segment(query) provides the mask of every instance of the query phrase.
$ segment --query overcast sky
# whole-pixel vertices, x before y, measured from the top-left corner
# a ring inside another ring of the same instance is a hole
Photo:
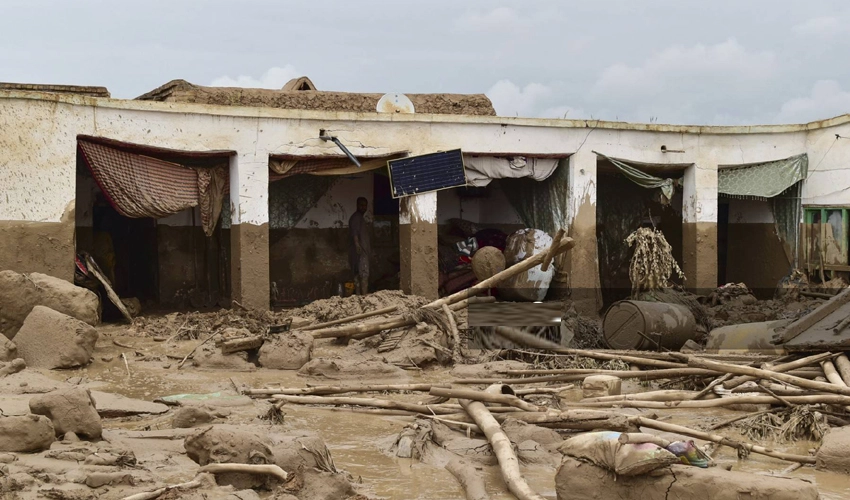
[[[133,98],[177,77],[201,85],[231,85],[279,88],[293,76],[308,75],[320,90],[425,93],[430,92],[487,93],[501,116],[590,118],[644,122],[714,124],[797,123],[850,113],[850,3],[846,0],[723,0],[443,1],[324,1],[220,0],[189,1],[59,0],[4,0],[0,24],[0,81],[97,85],[106,86],[116,98]]]

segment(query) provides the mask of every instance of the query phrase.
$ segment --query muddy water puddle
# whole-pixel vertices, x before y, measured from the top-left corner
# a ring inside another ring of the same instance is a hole
[[[233,398],[236,393],[234,386],[259,388],[272,386],[301,387],[318,382],[302,378],[292,371],[275,371],[260,369],[254,372],[198,371],[192,368],[177,369],[180,359],[192,350],[198,341],[183,341],[174,346],[156,342],[147,338],[120,336],[121,329],[115,328],[100,337],[95,355],[95,362],[85,369],[49,373],[51,377],[62,380],[74,377],[82,377],[91,381],[90,387],[148,401],[165,395],[218,393]],[[317,433],[328,445],[337,467],[350,473],[377,495],[393,499],[437,500],[463,498],[463,492],[454,477],[446,471],[414,461],[386,456],[379,449],[380,442],[398,433],[412,418],[378,415],[287,405],[281,432],[305,430]],[[815,482],[825,500],[850,500],[850,479],[842,475],[815,471],[812,467],[804,467],[788,475]],[[732,465],[734,470],[764,474],[778,473],[790,463],[752,454],[747,460],[739,460],[732,449],[721,448],[713,455],[720,466]],[[740,414],[729,410],[712,409],[708,410],[655,411],[668,422],[699,429]],[[555,499],[554,469],[541,466],[523,467],[524,475],[534,489],[546,498]],[[106,427],[133,429],[170,427],[170,415],[107,421]],[[494,499],[510,499],[496,466],[482,469],[489,491]],[[265,407],[249,406],[235,409],[227,423],[258,423],[257,417]],[[445,382],[452,379],[447,369],[421,372],[411,371],[409,382]],[[779,450],[806,455],[817,443],[799,442],[790,444],[759,443]],[[339,354],[341,347],[323,343],[316,348],[315,356]],[[654,389],[627,382],[623,387],[628,393]],[[727,428],[716,432],[738,439],[744,439],[736,428]],[[421,401],[425,395],[416,393],[401,396],[406,401]],[[120,353],[127,355],[130,375]],[[572,399],[579,399],[582,391],[575,389]],[[334,384],[333,380],[320,382],[324,384]]]

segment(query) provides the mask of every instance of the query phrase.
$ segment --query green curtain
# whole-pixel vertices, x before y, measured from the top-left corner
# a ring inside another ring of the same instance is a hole
[[[651,175],[623,162],[594,151],[592,152],[605,159],[615,166],[624,176],[639,186],[646,188],[658,188],[660,189],[666,204],[668,205],[674,194],[674,180],[669,178],[664,179]]]
[[[563,159],[547,179],[539,181],[529,178],[498,179],[500,186],[505,193],[511,206],[515,209],[520,218],[527,227],[538,229],[550,234],[554,234],[560,229],[566,229],[569,192],[568,187],[569,172],[568,159]]]
[[[319,176],[304,174],[299,174],[269,183],[269,225],[271,229],[291,229],[302,219],[311,208],[315,207],[318,202],[337,181],[339,176]]]

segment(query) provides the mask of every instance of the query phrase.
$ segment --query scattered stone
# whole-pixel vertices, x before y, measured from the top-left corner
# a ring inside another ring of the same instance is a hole
[[[95,472],[88,475],[84,483],[91,488],[99,488],[104,486],[127,485],[133,486],[136,482],[134,477],[131,474],[122,472]]]
[[[93,292],[58,278],[38,273],[25,275],[10,271],[0,271],[0,332],[12,340],[35,306],[44,306],[96,326],[99,321],[99,299]]]
[[[13,454],[9,453],[0,453],[0,463],[4,464],[8,464],[17,461],[17,456]]]
[[[109,355],[105,355],[101,357],[101,360],[104,362],[108,362],[106,363],[113,361],[114,357],[115,356]]]
[[[131,298],[122,298],[120,299],[123,304],[127,310],[131,317],[137,317],[141,312],[142,308],[141,303],[138,298],[133,297]]]
[[[843,427],[841,428],[832,428],[823,438],[822,444],[816,455],[817,462],[816,465],[817,469],[846,474],[850,474],[850,454],[847,453],[850,448],[850,427]]]
[[[489,278],[506,269],[506,265],[505,255],[498,248],[490,246],[485,246],[476,251],[472,258],[472,268],[476,278],[481,281]]]
[[[404,380],[408,378],[407,373],[402,369],[384,362],[372,360],[316,358],[307,363],[298,371],[299,375],[311,377],[321,377],[334,380],[384,380],[388,379],[397,380]]]
[[[189,458],[202,466],[212,463],[275,464],[274,455],[266,439],[251,432],[238,430],[229,426],[212,426],[198,430],[187,437],[184,442],[184,447]],[[270,489],[277,480],[268,476],[242,473],[224,473],[216,475],[216,480],[219,485],[231,485],[239,489],[248,489],[261,488]]]
[[[4,335],[0,335],[0,361],[11,361],[18,358],[17,350],[17,346],[10,340]]]
[[[72,368],[87,365],[90,361],[99,334],[92,326],[65,314],[43,306],[36,306],[28,316],[15,337],[19,355],[23,358],[29,367],[53,369]]]
[[[260,366],[271,369],[297,370],[310,361],[313,347],[313,337],[310,332],[300,331],[293,331],[285,333],[280,333],[271,340],[266,340],[259,350],[259,362]]]
[[[249,489],[237,491],[227,496],[224,500],[261,500],[259,494],[253,490]],[[281,498],[276,496],[275,498],[277,499]]]
[[[26,415],[20,416],[0,417],[0,452],[36,452],[48,449],[55,439],[55,431],[53,425],[49,419],[40,415]]]
[[[818,500],[818,489],[813,483],[803,480],[738,472],[730,472],[718,467],[704,469],[696,467],[676,464],[669,467],[657,469],[650,474],[631,476],[618,476],[615,481],[611,473],[600,467],[565,456],[555,478],[557,500],[564,500],[578,498],[590,500],[606,500],[614,498],[625,500],[665,500],[669,499],[720,500],[736,500],[743,498],[781,500]]]
[[[46,416],[52,421],[57,436],[61,436],[69,432],[73,432],[77,435],[90,439],[100,439],[102,432],[101,419],[95,407],[94,401],[89,390],[80,388],[73,388],[54,391],[46,394],[33,397],[29,404],[32,413]]]
[[[208,423],[213,421],[215,417],[203,408],[190,406],[188,407],[182,407],[175,411],[172,421],[172,428],[189,428]]]
[[[80,439],[75,432],[67,432],[64,434],[63,441],[66,442],[78,442],[81,440]]]
[[[590,375],[584,379],[582,386],[583,398],[594,398],[621,394],[621,379],[617,377],[609,375]]]
[[[689,338],[685,343],[680,350],[680,352],[685,353],[694,353],[701,352],[703,349],[701,345],[694,341]]]
[[[118,394],[93,391],[91,393],[95,406],[97,412],[101,418],[115,418],[146,414],[156,415],[163,414],[169,411],[168,405],[124,397]]]

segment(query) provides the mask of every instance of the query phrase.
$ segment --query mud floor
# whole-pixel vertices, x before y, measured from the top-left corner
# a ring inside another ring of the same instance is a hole
[[[105,325],[98,328],[100,335],[92,364],[85,368],[65,371],[25,370],[32,381],[27,385],[34,393],[45,378],[79,385],[95,391],[110,392],[149,401],[165,396],[180,394],[219,394],[204,402],[221,416],[214,422],[264,427],[271,432],[307,431],[318,434],[327,444],[337,468],[351,474],[366,494],[387,498],[432,500],[464,497],[460,486],[447,471],[406,459],[390,458],[378,449],[378,442],[399,432],[413,418],[359,413],[303,406],[285,405],[283,423],[272,423],[262,418],[271,405],[263,399],[250,400],[237,396],[237,388],[305,387],[307,383],[327,383],[320,380],[303,378],[294,371],[281,371],[258,368],[252,372],[201,371],[188,365],[178,370],[179,360],[199,344],[195,339],[177,341],[176,346],[144,336],[126,326]],[[181,439],[146,439],[142,448],[136,451],[137,457],[147,470],[154,471],[159,479],[172,483],[191,480],[198,466],[184,455]],[[126,441],[133,431],[171,429],[174,407],[166,414],[103,419],[104,437]],[[789,475],[815,481],[825,500],[850,499],[850,479],[842,475],[817,471],[805,466]],[[735,470],[766,474],[775,473],[785,468],[787,463],[756,454],[740,462],[732,450],[722,448],[713,455],[721,466],[730,466]],[[702,428],[735,415],[732,410],[652,411],[664,420],[692,427]],[[523,473],[533,488],[547,498],[555,499],[554,468],[538,465],[523,467]],[[27,387],[12,387],[1,384],[0,408],[6,415],[19,413],[27,397]],[[410,382],[445,382],[452,379],[448,367],[422,370],[407,370]],[[494,499],[509,499],[497,467],[485,467],[487,487]],[[327,339],[315,344],[313,357],[334,357],[342,354],[346,348]],[[791,444],[769,444],[777,449],[805,455],[818,443],[798,442]],[[659,386],[626,381],[623,392],[642,392]],[[412,393],[392,398],[413,402],[419,401],[428,396]],[[740,438],[740,430],[730,427],[719,432]],[[581,398],[580,390],[575,390],[575,401]],[[122,354],[129,360],[125,367]]]

